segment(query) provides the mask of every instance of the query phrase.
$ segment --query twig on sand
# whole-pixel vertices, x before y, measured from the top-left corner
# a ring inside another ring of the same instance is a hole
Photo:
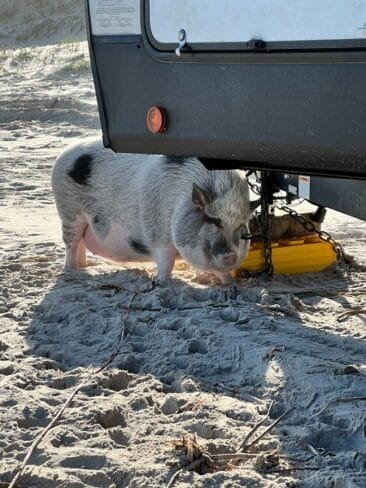
[[[179,467],[170,478],[165,488],[171,488],[181,472],[185,470],[195,470],[201,473],[207,471],[227,469],[233,469],[236,463],[254,458],[258,459],[258,453],[248,453],[247,451],[278,424],[281,420],[291,412],[294,408],[289,409],[278,418],[261,434],[248,444],[249,439],[268,418],[274,401],[272,401],[264,418],[254,426],[254,427],[245,437],[236,452],[232,453],[222,453],[214,454],[209,452],[205,447],[200,445],[197,440],[196,435],[183,435],[181,439],[174,441],[175,448],[185,449],[185,459],[188,465]],[[273,451],[266,451],[261,454],[273,455]]]
[[[304,441],[304,446],[315,456],[319,456],[324,455],[325,451],[325,450],[321,448],[319,449],[314,448],[312,445],[305,442]]]
[[[249,440],[254,434],[258,429],[260,427],[265,423],[268,418],[273,405],[274,401],[272,400],[266,414],[262,420],[257,423],[245,437],[239,446],[236,452],[238,453],[244,449],[245,449]]]
[[[358,397],[354,397],[344,398],[335,399],[334,401],[337,403],[345,403],[359,401],[366,401],[366,396],[362,396]]]
[[[245,451],[247,451],[268,433],[284,418],[290,413],[294,410],[295,406],[291,408],[286,411],[279,417],[266,429],[256,438],[250,443],[246,445],[241,448]]]
[[[95,289],[96,290],[107,290],[105,291],[111,290],[117,293],[121,292],[122,290],[128,293],[139,295],[145,295],[153,291],[153,288],[150,286],[148,286],[139,290],[134,290],[130,288],[120,284],[111,283],[107,282],[102,282],[104,283],[88,283],[86,284],[90,284],[91,288]]]
[[[8,488],[16,488],[16,483],[22,474],[32,455],[37,447],[47,434],[56,424],[65,411],[70,405],[77,394],[81,389],[90,385],[92,381],[90,377],[89,379],[78,384],[73,390],[61,407],[57,413],[49,423],[33,441],[22,463],[16,472]],[[124,316],[122,320],[122,324],[115,349],[106,361],[95,371],[91,372],[90,376],[92,377],[104,370],[114,359],[118,354],[120,350],[122,342],[125,336],[126,323],[130,313],[132,303],[139,292],[133,292],[133,293],[129,302]]]
[[[192,471],[196,469],[200,466],[201,462],[201,459],[196,459],[196,460],[192,462],[187,466],[183,466],[178,469],[171,477],[168,482],[166,486],[166,488],[171,488],[174,484],[179,475],[183,470]]]
[[[174,473],[173,474],[169,480],[166,486],[166,488],[171,488],[181,472],[182,472],[185,467],[183,466],[182,466]]]
[[[173,441],[174,449],[179,449],[184,451],[184,457],[181,462],[183,463],[172,475],[167,483],[166,488],[171,488],[181,472],[184,471],[191,471],[193,470],[202,474],[203,473],[229,469],[233,467],[231,463],[232,456],[238,459],[244,459],[257,456],[254,454],[241,453],[237,454],[231,453],[213,454],[203,445],[198,442],[196,434],[183,434],[181,438]]]
[[[348,319],[350,316],[362,314],[366,314],[366,309],[362,308],[356,308],[354,309],[353,309],[345,311],[338,315],[337,320],[338,322],[342,322]]]
[[[74,389],[62,406],[56,415],[52,420],[42,431],[35,439],[31,445],[21,465],[18,469],[16,474],[13,478],[8,488],[14,488],[17,481],[22,474],[32,455],[34,451],[39,444],[47,434],[55,425],[62,415],[65,410],[69,406],[76,395],[82,388],[88,385],[88,382],[84,382],[75,387]]]
[[[93,375],[97,374],[103,370],[113,361],[120,351],[121,346],[122,342],[125,337],[125,333],[127,320],[130,314],[132,304],[134,300],[138,294],[138,292],[133,292],[133,293],[127,307],[126,311],[125,316],[122,321],[122,324],[118,338],[117,346],[110,356],[93,374]]]
[[[307,466],[298,467],[294,466],[294,467],[285,468],[269,470],[267,473],[268,474],[280,474],[284,475],[290,473],[294,471],[306,471],[310,470],[313,471],[317,471],[321,469],[318,467],[305,467]]]
[[[240,460],[257,457],[257,453],[229,453],[227,454],[211,454],[211,458],[214,460]],[[268,453],[272,451],[270,451],[265,451],[265,453]]]
[[[239,461],[242,459],[239,455],[241,454],[251,456],[247,451],[269,432],[286,416],[294,409],[294,407],[288,410],[278,418],[266,429],[252,441],[253,442],[248,443],[249,440],[255,433],[268,419],[274,402],[272,400],[264,418],[255,425],[249,432],[245,437],[237,449],[236,453],[231,456],[231,464]]]
[[[322,408],[316,413],[313,415],[319,415],[329,408],[331,404],[338,403],[348,403],[360,401],[366,401],[366,396],[361,396],[357,397],[339,398],[337,398],[331,400]]]
[[[272,359],[276,356],[276,352],[283,352],[287,349],[286,348],[285,346],[276,346],[274,347],[269,349],[262,358],[264,360],[270,361]]]

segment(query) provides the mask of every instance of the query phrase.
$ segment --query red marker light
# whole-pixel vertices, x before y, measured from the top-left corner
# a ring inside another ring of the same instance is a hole
[[[166,126],[166,116],[165,111],[162,107],[152,106],[148,111],[146,120],[149,131],[155,134],[164,132],[166,129],[165,124]]]

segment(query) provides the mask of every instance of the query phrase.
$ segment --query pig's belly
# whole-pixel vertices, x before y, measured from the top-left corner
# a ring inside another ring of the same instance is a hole
[[[91,253],[117,262],[132,261],[148,261],[152,259],[149,256],[138,253],[129,246],[127,239],[127,233],[123,232],[123,229],[112,227],[106,237],[102,239],[96,235],[90,225],[88,225],[84,234],[83,239],[84,245]]]

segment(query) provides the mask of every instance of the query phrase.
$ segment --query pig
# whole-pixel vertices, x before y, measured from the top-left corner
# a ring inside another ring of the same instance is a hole
[[[86,249],[92,253],[116,262],[153,260],[157,266],[157,283],[164,284],[171,276],[175,260],[179,256],[195,268],[215,273],[223,283],[230,283],[232,279],[230,274],[245,258],[249,249],[249,221],[251,213],[248,184],[244,172],[239,170],[210,171],[205,168],[198,158],[155,155],[115,153],[104,147],[100,140],[85,140],[64,151],[56,160],[52,175],[52,186],[58,212],[62,222],[62,232],[66,250],[65,270],[76,270],[86,266]]]

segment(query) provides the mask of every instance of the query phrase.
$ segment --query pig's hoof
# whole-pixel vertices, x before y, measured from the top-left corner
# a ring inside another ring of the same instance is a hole
[[[151,288],[152,290],[160,286],[160,282],[156,279],[152,279],[151,282]]]
[[[152,279],[152,289],[157,288],[157,287],[161,288],[169,286],[170,282],[170,279],[168,278],[163,278],[155,277],[153,278]]]
[[[236,300],[240,292],[238,285],[234,282],[228,285],[227,284],[226,290],[227,300]]]
[[[220,280],[222,284],[227,285],[234,283],[234,278],[228,273],[215,272],[215,274]]]
[[[159,287],[161,287],[162,284],[161,280],[157,277],[153,277],[151,280],[151,290],[153,290]]]
[[[64,266],[63,270],[64,274],[74,274],[78,272],[78,268],[77,267],[65,266]]]
[[[81,279],[82,279],[81,273],[76,269],[70,268],[64,268],[62,275],[64,280],[67,281],[74,282],[72,281],[77,281]]]

